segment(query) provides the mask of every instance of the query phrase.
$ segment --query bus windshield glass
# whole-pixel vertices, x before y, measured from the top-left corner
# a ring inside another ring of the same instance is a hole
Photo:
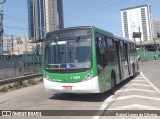
[[[79,38],[75,37],[77,38],[62,40],[54,40],[46,42],[45,47],[45,67],[46,69],[55,70],[60,69],[58,70],[72,69],[76,69],[91,68],[91,38],[89,37],[83,37],[85,38],[77,37]]]

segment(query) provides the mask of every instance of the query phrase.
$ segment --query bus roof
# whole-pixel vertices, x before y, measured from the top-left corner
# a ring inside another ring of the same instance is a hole
[[[69,27],[63,28],[59,30],[60,29],[52,31],[51,31],[46,34],[53,32],[56,32],[62,30],[63,31],[64,30],[77,29],[77,28],[81,29],[85,28],[84,29],[90,28],[91,30],[92,26],[76,26],[74,27]]]
[[[115,34],[111,32],[98,28],[94,26],[92,26],[93,28],[111,37],[113,37],[117,39],[120,39],[124,41],[135,43],[135,41],[129,39]]]
[[[124,41],[135,43],[135,41],[129,39],[118,35],[114,34],[114,37],[118,39],[120,39]]]
[[[107,35],[111,37],[112,37],[123,40],[124,41],[135,43],[135,41],[129,39],[115,34],[111,32],[104,30],[94,26],[77,26],[73,27],[69,27],[61,29],[62,30],[76,29],[78,28],[81,29],[88,29],[86,28],[90,29],[88,28],[93,29],[95,29],[100,32],[102,32],[102,33]],[[56,32],[60,30],[56,30],[54,31],[49,32],[46,34],[48,34],[52,32]]]

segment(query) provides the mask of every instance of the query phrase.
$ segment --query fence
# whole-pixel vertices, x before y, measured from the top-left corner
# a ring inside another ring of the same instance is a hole
[[[140,48],[137,52],[139,54],[140,58],[140,60],[155,60],[155,54],[156,56],[156,60],[160,59],[160,51],[159,50],[153,51],[149,51],[145,49]]]
[[[11,55],[1,55],[0,58],[0,80],[3,79],[11,78],[16,77],[28,75],[32,74],[41,73],[41,56],[37,56],[33,54],[29,54],[25,55],[17,55],[19,56]]]
[[[23,57],[25,57],[24,60],[25,58],[24,63],[24,75],[27,75],[37,73],[41,73],[41,65],[42,57],[40,54],[39,56],[32,54],[28,54]]]

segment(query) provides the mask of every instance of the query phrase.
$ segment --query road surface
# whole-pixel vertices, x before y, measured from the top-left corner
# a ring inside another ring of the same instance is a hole
[[[123,116],[119,114],[121,113],[117,113],[117,116],[110,117],[106,117],[110,114],[110,111],[117,110],[160,110],[160,80],[159,76],[160,72],[160,60],[155,60],[157,61],[152,61],[140,63],[140,73],[137,77],[133,79],[129,79],[119,85],[118,86],[117,90],[114,94],[110,92],[108,92],[101,94],[66,94],[62,93],[46,92],[44,89],[43,83],[39,83],[39,84],[12,91],[0,95],[0,110],[91,110],[96,110],[95,115],[85,116],[83,112],[79,115],[84,115],[83,117],[79,116],[67,116],[41,117],[42,118],[63,119],[67,119],[74,118],[79,119],[83,118],[90,119],[105,119],[112,118],[112,119],[116,118],[120,119],[122,117],[116,117],[119,116]],[[147,119],[152,117],[149,116],[154,116],[154,118],[160,118],[155,115],[148,113],[147,112],[148,116],[137,117],[137,115],[133,115],[129,118],[138,119],[142,118]],[[11,117],[17,119],[22,117]],[[128,118],[124,115],[123,119]],[[26,117],[26,119],[34,117]],[[5,118],[10,118],[8,117],[2,117]],[[87,113],[91,113],[90,111]],[[40,117],[36,117],[39,119]]]

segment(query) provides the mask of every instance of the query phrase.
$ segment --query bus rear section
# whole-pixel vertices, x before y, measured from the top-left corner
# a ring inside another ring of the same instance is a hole
[[[94,52],[95,52],[94,42],[92,39],[92,29],[91,27],[89,28],[67,29],[59,31],[51,32],[47,34],[45,42],[45,47],[43,63],[43,77],[44,85],[46,90],[50,90],[58,92],[79,93],[98,93],[100,92],[99,85],[99,81],[97,76],[96,63],[96,59],[92,57],[96,57]]]

